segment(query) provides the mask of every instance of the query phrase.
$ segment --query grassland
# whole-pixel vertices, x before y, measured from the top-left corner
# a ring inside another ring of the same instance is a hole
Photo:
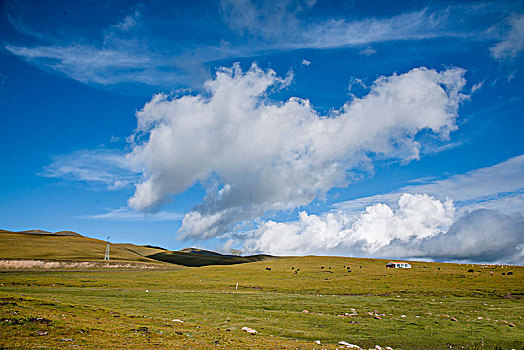
[[[524,268],[513,266],[480,266],[419,262],[412,262],[413,269],[385,269],[386,260],[310,256],[223,266],[185,267],[164,264],[161,268],[148,270],[130,269],[45,270],[39,269],[0,271],[0,348],[62,348],[75,345],[81,348],[153,348],[164,349],[181,348],[268,349],[272,348],[329,349],[342,348],[337,342],[344,341],[367,348],[377,345],[403,349],[522,349],[524,342]],[[246,325],[260,332],[254,336],[240,330]]]

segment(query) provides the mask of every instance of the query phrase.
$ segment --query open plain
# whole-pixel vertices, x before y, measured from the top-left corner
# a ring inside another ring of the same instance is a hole
[[[388,347],[396,349],[522,349],[524,342],[524,267],[518,266],[473,265],[425,262],[411,262],[412,269],[385,269],[387,260],[338,257],[285,257],[243,264],[190,267],[140,257],[135,260],[128,255],[116,256],[110,263],[102,262],[104,242],[83,237],[37,236],[3,232],[2,250],[7,251],[4,243],[16,236],[17,247],[11,244],[11,251],[20,251],[25,239],[31,240],[40,239],[40,246],[33,241],[33,247],[55,254],[44,239],[51,239],[53,248],[62,253],[60,260],[39,256],[28,243],[20,259],[10,256],[0,264],[0,348],[136,348],[169,349],[179,348],[270,349],[275,348],[324,349],[347,348],[349,343],[363,348]],[[154,248],[115,244],[116,253],[121,246],[143,252]],[[100,246],[95,255],[89,255],[88,244]],[[243,326],[258,331],[254,335],[242,331]],[[32,265],[24,265],[22,261],[41,261]]]

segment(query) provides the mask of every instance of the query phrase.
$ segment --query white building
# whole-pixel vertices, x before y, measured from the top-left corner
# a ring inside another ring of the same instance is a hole
[[[387,268],[411,268],[411,266],[409,263],[403,262],[388,262],[386,265]]]

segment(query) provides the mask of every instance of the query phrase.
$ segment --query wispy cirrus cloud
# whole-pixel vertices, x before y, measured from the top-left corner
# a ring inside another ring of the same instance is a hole
[[[139,181],[139,171],[126,159],[126,155],[120,151],[114,150],[98,149],[100,150],[82,150],[67,154],[54,156],[50,165],[46,166],[39,175],[46,177],[78,181],[105,186],[107,189],[112,190],[120,189],[134,184]]]
[[[391,204],[395,202],[405,193],[415,194],[420,193],[428,194],[442,200],[452,198],[456,207],[463,211],[484,208],[495,209],[508,214],[521,210],[524,206],[524,184],[524,155],[520,155],[497,164],[441,179],[414,185],[405,186],[391,193],[375,195],[338,203],[334,205],[334,209],[349,212],[357,212],[377,202]]]
[[[501,27],[504,29],[499,29],[502,33],[500,41],[490,48],[491,55],[496,59],[501,60],[511,59],[515,58],[518,54],[524,50],[524,14],[515,14],[508,17]]]
[[[359,54],[362,55],[369,56],[367,57],[377,54],[377,51],[371,47],[368,47],[363,50],[361,50]]]
[[[65,38],[47,33],[41,33],[23,21],[23,16],[9,15],[10,21],[15,29],[34,39],[39,44],[31,45],[18,45],[9,43],[4,47],[10,52],[31,64],[43,69],[65,75],[86,84],[109,86],[123,84],[140,84],[171,89],[182,86],[192,86],[209,78],[209,73],[206,64],[219,60],[260,55],[277,51],[310,48],[325,49],[345,47],[358,47],[361,54],[372,55],[376,51],[368,46],[374,43],[393,41],[410,41],[435,38],[466,38],[470,40],[493,40],[502,29],[492,29],[489,36],[489,25],[479,26],[486,13],[507,13],[511,11],[511,6],[498,7],[485,3],[474,5],[452,4],[448,6],[434,6],[391,15],[387,17],[371,17],[356,19],[343,18],[338,13],[320,18],[315,17],[314,3],[304,2],[268,2],[254,3],[250,1],[225,0],[220,3],[221,14],[227,26],[218,20],[213,26],[220,28],[221,35],[210,41],[202,42],[178,39],[173,42],[165,36],[162,29],[146,10],[140,11],[132,9],[129,14],[116,23],[99,29],[103,38]],[[491,50],[494,57],[511,56],[521,49],[520,20],[518,16],[512,21],[513,29]],[[189,21],[186,30],[202,30]],[[147,3],[141,7],[147,10]]]
[[[72,46],[44,46],[28,47],[6,46],[7,50],[29,62],[45,69],[63,73],[71,78],[87,84],[95,83],[103,85],[130,82],[149,84],[162,84],[167,78],[157,70],[159,63],[150,55],[145,52],[122,50],[116,47],[107,47],[97,48],[87,45],[74,45]]]
[[[396,40],[414,40],[431,38],[444,35],[455,36],[463,36],[468,34],[449,29],[449,8],[432,9],[424,8],[420,10],[402,13],[383,18],[376,18],[372,17],[356,20],[345,19],[338,13],[331,17],[312,20],[311,16],[314,12],[314,5],[309,5],[294,1],[263,2],[257,3],[251,1],[221,0],[221,8],[224,19],[231,29],[238,32],[241,36],[266,42],[271,42],[270,46],[274,48],[329,48],[362,45],[377,42]]]
[[[248,36],[251,40],[260,39],[262,47],[289,49],[316,48],[321,49],[347,47],[362,47],[361,54],[370,55],[376,53],[368,44],[392,41],[411,41],[438,38],[460,38],[475,41],[489,41],[503,37],[495,51],[515,50],[520,44],[521,31],[520,16],[513,13],[523,10],[517,4],[509,2],[498,4],[490,2],[480,2],[473,4],[466,4],[458,2],[429,6],[381,17],[362,17],[355,19],[353,15],[344,16],[340,11],[329,16],[315,17],[315,4],[306,4],[300,1],[258,2],[247,0],[221,0],[222,15],[230,28],[244,36]],[[500,22],[499,16],[508,17]],[[264,46],[268,41],[272,44]],[[490,20],[490,15],[494,15]]]
[[[130,30],[138,25],[138,20],[140,16],[140,12],[136,9],[134,13],[127,16],[120,22],[114,25],[113,27],[120,31],[125,32]]]
[[[180,213],[164,211],[160,211],[151,213],[138,212],[128,208],[124,207],[116,209],[110,210],[105,213],[101,214],[80,216],[79,218],[85,219],[96,220],[115,221],[144,222],[155,222],[178,221],[182,219],[184,215]]]
[[[176,67],[171,56],[155,52],[154,48],[149,46],[155,42],[145,36],[140,20],[141,14],[139,10],[135,10],[117,23],[100,29],[102,36],[100,40],[87,40],[83,38],[70,38],[69,35],[42,33],[23,22],[22,18],[16,18],[12,15],[8,15],[9,21],[14,28],[21,33],[32,38],[41,44],[26,46],[10,44],[5,45],[5,49],[29,63],[45,70],[63,74],[82,83],[109,86],[124,83],[166,87],[174,86],[186,78],[186,74]]]

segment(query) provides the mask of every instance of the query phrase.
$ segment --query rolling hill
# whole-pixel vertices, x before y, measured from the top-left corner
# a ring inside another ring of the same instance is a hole
[[[195,253],[180,251],[175,251],[169,252],[161,252],[150,255],[148,257],[153,259],[185,266],[197,267],[211,265],[229,265],[268,260],[274,260],[275,257],[268,255],[256,255],[241,257],[243,256],[229,256],[216,253],[212,255],[210,254]]]
[[[99,261],[104,260],[106,241],[86,237],[71,231],[50,232],[39,230],[31,230],[15,232],[0,229],[0,259],[22,259],[31,260],[35,259],[50,260]],[[191,248],[186,248],[181,251],[170,251],[163,248],[147,245],[142,246],[126,243],[110,243],[110,261],[160,264],[167,266],[175,264],[185,266],[228,265],[274,259],[276,258],[266,255],[258,255],[245,257],[224,255],[214,252]]]

